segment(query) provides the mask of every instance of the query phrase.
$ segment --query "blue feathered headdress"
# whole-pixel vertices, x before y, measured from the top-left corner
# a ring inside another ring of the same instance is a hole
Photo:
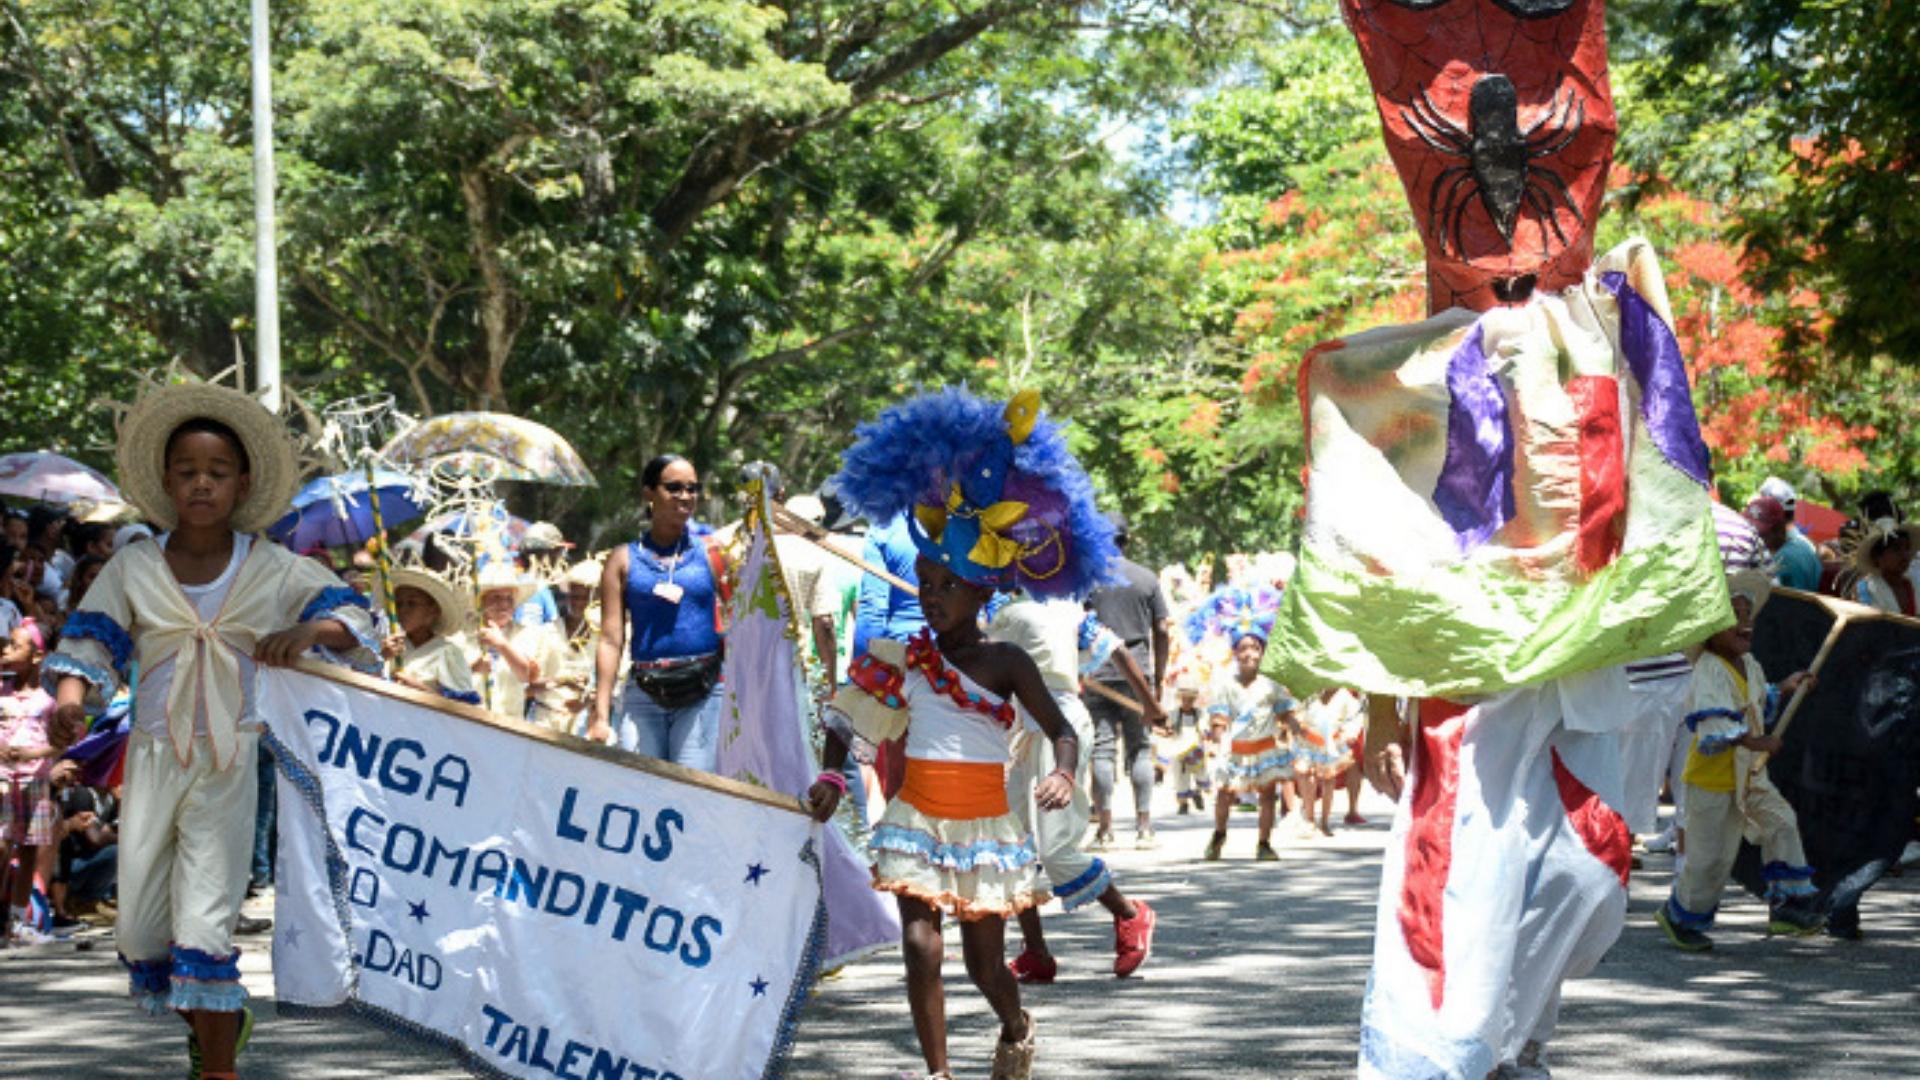
[[[1264,645],[1269,639],[1281,604],[1282,592],[1267,585],[1230,586],[1217,590],[1200,603],[1186,618],[1184,626],[1189,641],[1197,645],[1210,636],[1225,635],[1232,644],[1247,636],[1257,637]]]
[[[856,430],[856,443],[843,455],[841,471],[831,483],[844,504],[876,523],[907,513],[909,530],[920,552],[968,580],[1002,589],[1021,588],[1038,598],[1081,597],[1105,581],[1118,554],[1113,527],[1097,509],[1091,483],[1067,447],[1060,428],[1040,414],[1038,392],[1024,391],[1004,404],[979,398],[962,388],[947,388],[904,401]]]

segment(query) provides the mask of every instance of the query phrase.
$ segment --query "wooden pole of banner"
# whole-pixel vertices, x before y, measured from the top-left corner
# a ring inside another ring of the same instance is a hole
[[[832,554],[887,582],[894,587],[917,597],[919,592],[914,585],[832,544],[826,531],[799,517],[776,502],[771,507],[773,522],[783,530],[801,537]],[[1083,682],[1082,688],[1138,714],[1144,714],[1144,707],[1132,698],[1097,682]]]
[[[295,666],[295,670],[351,688],[441,712],[454,718],[487,726],[504,732],[648,774],[810,817],[806,804],[800,798],[730,778],[696,770],[497,715],[479,707],[458,702],[360,672],[310,659],[301,659]]]
[[[831,542],[831,534],[794,514],[776,502],[770,505],[773,523],[782,531],[799,536],[839,558],[879,578],[894,587],[917,597],[918,591],[914,585],[880,567],[874,565]]]

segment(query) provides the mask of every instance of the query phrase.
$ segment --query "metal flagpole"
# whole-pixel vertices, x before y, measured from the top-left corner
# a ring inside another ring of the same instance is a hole
[[[262,403],[276,413],[282,405],[275,220],[275,175],[273,149],[268,0],[251,0],[251,56],[256,247],[256,385],[262,388]]]

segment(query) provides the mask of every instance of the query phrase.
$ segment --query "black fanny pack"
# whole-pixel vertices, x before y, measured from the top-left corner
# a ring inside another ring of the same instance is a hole
[[[717,653],[706,656],[667,661],[656,666],[634,667],[631,678],[661,708],[677,709],[698,703],[709,695],[719,679],[722,668],[722,654]]]

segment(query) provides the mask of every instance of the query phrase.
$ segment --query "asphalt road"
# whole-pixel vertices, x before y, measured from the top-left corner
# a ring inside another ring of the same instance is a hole
[[[1388,808],[1371,795],[1362,807],[1374,823],[1323,839],[1286,839],[1281,863],[1254,863],[1252,814],[1237,814],[1225,861],[1199,861],[1211,819],[1163,816],[1158,849],[1109,853],[1122,888],[1152,901],[1162,916],[1154,956],[1134,979],[1111,978],[1111,923],[1096,909],[1048,917],[1048,934],[1062,965],[1059,982],[1027,991],[1042,1039],[1036,1076],[1056,1080],[1350,1076],[1370,949],[1372,914]],[[1634,881],[1628,929],[1593,977],[1571,984],[1548,1062],[1561,1077],[1920,1077],[1920,872],[1881,883],[1863,904],[1866,941],[1768,939],[1760,902],[1729,892],[1712,954],[1687,956],[1670,949],[1650,918],[1670,883],[1670,859],[1649,855]],[[130,1007],[110,938],[97,935],[90,950],[64,944],[0,952],[0,1078],[160,1077],[185,1075],[184,1030],[176,1020],[145,1020]],[[458,1077],[466,1074],[447,1052],[417,1045],[360,1019],[275,1017],[265,939],[242,942],[244,976],[263,1018],[241,1068],[247,1078]],[[889,951],[848,967],[822,985],[802,1024],[792,1078],[892,1078],[919,1067],[896,952]],[[985,1077],[996,1027],[965,976],[954,933],[948,933],[950,1040],[957,1077]]]

